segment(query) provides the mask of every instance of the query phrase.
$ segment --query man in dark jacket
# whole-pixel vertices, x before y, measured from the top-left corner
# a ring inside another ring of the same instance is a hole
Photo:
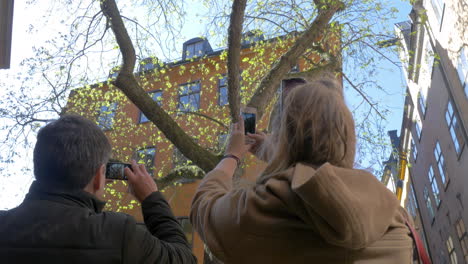
[[[126,168],[125,173],[135,196],[141,202],[146,228],[136,223],[133,217],[122,213],[102,212],[104,203],[98,199],[104,190],[106,164],[110,158],[111,147],[105,135],[94,123],[78,116],[68,115],[48,124],[39,131],[34,152],[34,172],[36,180],[30,188],[29,192],[21,205],[8,211],[0,211],[0,263],[87,263],[196,263],[196,259],[193,255],[180,225],[173,215],[168,204],[159,192],[153,179],[147,172],[144,165],[138,165],[133,161],[132,170]]]

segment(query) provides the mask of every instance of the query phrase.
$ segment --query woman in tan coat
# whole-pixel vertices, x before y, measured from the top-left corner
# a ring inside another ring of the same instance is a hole
[[[225,155],[215,169],[208,173],[201,183],[192,202],[191,221],[203,240],[217,258],[225,263],[243,264],[248,263],[386,263],[390,264],[411,263],[413,247],[409,230],[405,224],[406,212],[400,207],[397,198],[368,171],[353,169],[355,150],[355,135],[353,118],[344,101],[340,87],[335,80],[323,79],[294,88],[287,97],[275,131],[267,138],[262,134],[246,135],[256,143],[252,145],[246,145],[242,121],[234,125]],[[263,156],[268,165],[255,184],[249,187],[233,188],[232,178],[238,162],[248,150],[256,150],[260,146],[257,156]]]

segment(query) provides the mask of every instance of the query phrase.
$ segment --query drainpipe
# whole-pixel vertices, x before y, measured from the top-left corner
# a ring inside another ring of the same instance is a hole
[[[396,188],[396,194],[399,201],[401,202],[403,190],[407,164],[407,156],[406,152],[402,152],[400,155],[400,156],[399,177]]]

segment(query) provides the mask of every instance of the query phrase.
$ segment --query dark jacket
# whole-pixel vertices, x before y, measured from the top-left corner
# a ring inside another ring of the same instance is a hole
[[[343,263],[376,264],[412,264],[412,241],[405,223],[406,213],[395,196],[371,174],[362,170],[339,168],[327,163],[317,169],[301,164],[272,176],[264,183],[242,188],[232,188],[232,177],[219,170],[214,170],[207,174],[199,186],[192,203],[191,218],[193,225],[213,254],[227,264],[267,263],[272,264],[295,263],[327,263],[339,264]]]
[[[168,204],[159,192],[153,193],[142,202],[142,207],[146,228],[141,225],[137,225],[133,217],[122,213],[101,212],[105,203],[99,200],[94,196],[84,191],[67,192],[58,190],[50,191],[39,183],[34,181],[24,201],[19,207],[6,211],[0,211],[0,263],[63,263],[70,264],[75,263],[98,264],[113,263],[196,263],[196,258],[192,255],[191,250],[180,225],[173,215]]]

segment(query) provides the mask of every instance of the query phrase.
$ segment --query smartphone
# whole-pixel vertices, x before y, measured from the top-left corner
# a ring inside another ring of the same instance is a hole
[[[250,107],[246,107],[241,110],[242,119],[243,118],[244,120],[245,134],[249,133],[254,134],[255,134],[256,128],[256,114],[257,112],[255,108]]]
[[[106,166],[106,176],[105,174],[106,179],[121,180],[128,180],[124,172],[125,167],[126,168],[130,168],[131,170],[131,164],[116,162],[108,162]]]

